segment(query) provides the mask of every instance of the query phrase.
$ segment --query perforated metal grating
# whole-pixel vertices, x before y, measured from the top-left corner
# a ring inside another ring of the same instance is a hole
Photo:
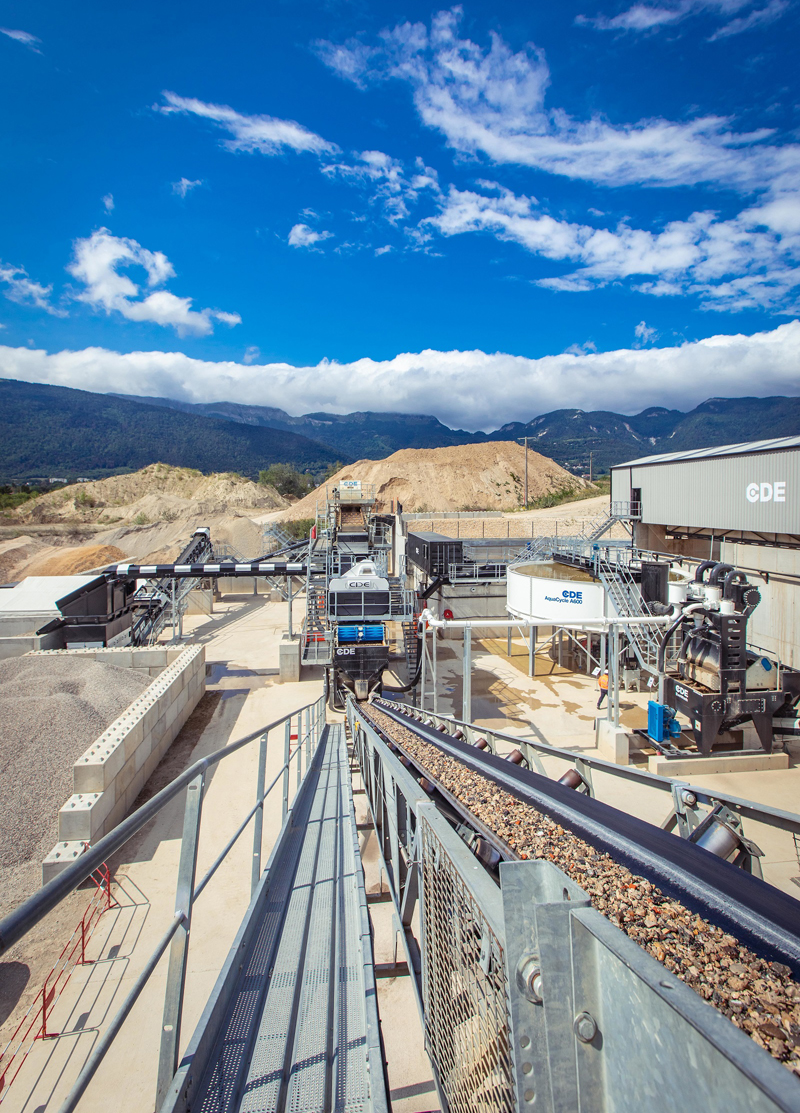
[[[421,818],[423,902],[423,991],[426,1038],[451,1113],[510,1113],[515,1109],[513,1071],[509,1041],[510,1022],[507,1009],[507,990],[502,946],[430,825]]]

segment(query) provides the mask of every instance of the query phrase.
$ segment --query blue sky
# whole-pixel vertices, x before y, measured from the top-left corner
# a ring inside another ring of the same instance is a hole
[[[564,0],[559,4],[466,3],[460,9],[420,3],[239,3],[228,10],[203,2],[62,5],[25,1],[0,8],[0,78],[4,92],[0,298],[0,375],[83,387],[208,400],[223,398],[308,410],[394,409],[433,413],[452,424],[485,428],[563,406],[636,411],[652,403],[688,408],[709,395],[799,393],[800,97],[796,77],[798,0]]]

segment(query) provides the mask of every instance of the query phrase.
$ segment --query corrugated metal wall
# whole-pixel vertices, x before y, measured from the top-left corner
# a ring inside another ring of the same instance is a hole
[[[800,579],[800,550],[780,549],[744,544],[722,543],[720,554],[721,560],[743,570],[758,569],[768,574],[768,582],[764,582],[757,576],[751,574],[749,578],[759,589],[762,600],[748,621],[748,643],[766,651],[768,655],[794,668],[800,668],[800,582],[790,580],[789,576]]]
[[[636,466],[631,469],[630,486],[642,489],[642,521],[648,523],[720,530],[791,534],[800,535],[800,449],[741,456],[729,456]],[[619,468],[613,474],[612,499],[624,500],[628,468]]]

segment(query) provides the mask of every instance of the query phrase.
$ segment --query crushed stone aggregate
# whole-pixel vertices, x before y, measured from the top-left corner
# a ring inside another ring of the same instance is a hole
[[[786,965],[761,959],[734,937],[665,895],[656,885],[635,874],[537,809],[519,800],[372,706],[369,710],[370,717],[444,787],[523,859],[542,858],[551,860],[586,891],[593,907],[605,915],[639,945],[796,1075],[800,1081],[800,988]]]
[[[73,790],[73,764],[152,681],[147,674],[74,656],[20,657],[0,661],[0,881],[2,885],[0,916],[11,909],[41,884],[41,862],[58,838],[58,812]]]

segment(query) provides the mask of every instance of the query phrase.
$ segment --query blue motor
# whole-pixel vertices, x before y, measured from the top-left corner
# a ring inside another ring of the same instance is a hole
[[[677,720],[677,710],[664,704],[652,700],[648,701],[648,719],[647,732],[650,739],[655,742],[662,743],[670,739],[680,737],[682,728]]]

